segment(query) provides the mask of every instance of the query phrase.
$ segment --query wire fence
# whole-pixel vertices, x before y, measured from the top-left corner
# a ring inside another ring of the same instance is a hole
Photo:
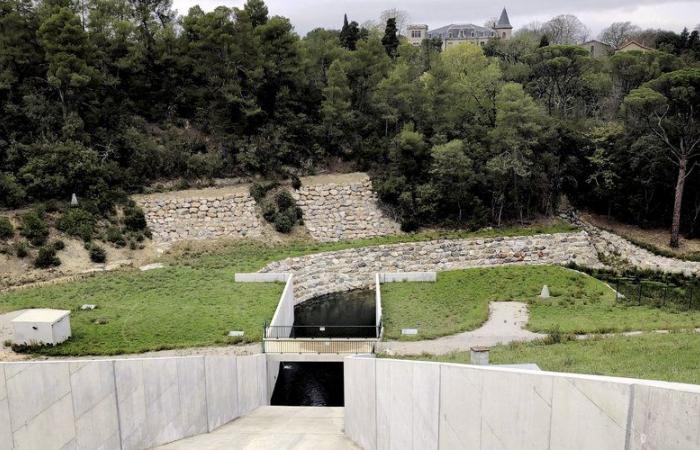
[[[692,280],[680,283],[642,279],[643,278],[614,278],[607,280],[616,291],[616,301],[631,306],[649,306],[661,308],[670,308],[680,310],[700,310],[700,282]]]

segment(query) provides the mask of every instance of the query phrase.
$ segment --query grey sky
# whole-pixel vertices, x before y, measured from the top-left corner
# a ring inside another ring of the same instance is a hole
[[[265,0],[272,15],[280,15],[290,18],[297,32],[303,34],[316,27],[339,28],[342,24],[343,14],[347,12],[350,19],[362,23],[368,20],[376,20],[382,11],[393,7],[408,12],[411,23],[426,23],[432,28],[451,23],[469,22],[481,25],[490,17],[498,16],[503,5],[486,1],[470,0]],[[558,14],[575,14],[591,29],[594,36],[603,28],[612,22],[629,20],[644,28],[661,28],[679,31],[686,25],[691,29],[700,23],[700,1],[636,0],[575,0],[565,1],[545,0],[511,1],[505,4],[509,13],[512,25],[516,28],[533,21],[543,22]],[[174,6],[182,14],[186,14],[189,7],[198,4],[205,10],[210,10],[220,5],[231,6],[241,6],[245,0],[174,0]]]

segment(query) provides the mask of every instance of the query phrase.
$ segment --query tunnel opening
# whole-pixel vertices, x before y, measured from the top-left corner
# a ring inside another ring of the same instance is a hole
[[[281,362],[270,405],[279,406],[294,406],[337,407],[344,406],[344,379],[342,362]]]

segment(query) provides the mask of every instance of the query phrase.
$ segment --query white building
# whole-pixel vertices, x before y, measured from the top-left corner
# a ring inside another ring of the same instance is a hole
[[[490,39],[497,37],[503,39],[509,39],[512,34],[512,29],[506,9],[504,8],[498,21],[491,27],[484,27],[472,24],[452,24],[430,31],[428,25],[422,24],[408,25],[407,32],[409,42],[418,47],[424,39],[431,38],[439,38],[443,44],[443,49],[455,45],[463,43],[469,43],[482,46]]]

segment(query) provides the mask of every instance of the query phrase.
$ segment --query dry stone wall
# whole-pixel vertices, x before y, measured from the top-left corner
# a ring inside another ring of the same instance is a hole
[[[574,218],[574,223],[587,231],[590,237],[592,244],[598,253],[608,258],[621,260],[628,265],[643,270],[649,270],[667,273],[676,273],[688,276],[700,276],[700,262],[686,261],[657,255],[634,244],[620,236],[598,228],[587,222]]]
[[[313,238],[322,242],[332,242],[365,238],[393,234],[399,232],[399,225],[384,214],[378,206],[377,199],[372,189],[369,179],[365,177],[363,180],[353,182],[349,184],[328,184],[305,186],[293,194],[304,213],[304,219],[306,227]]]
[[[172,242],[186,240],[197,240],[221,237],[231,237],[260,236],[262,232],[262,223],[257,214],[255,200],[246,192],[238,192],[210,197],[174,198],[151,196],[141,198],[138,202],[144,210],[148,224],[153,233],[154,240],[158,242]]]
[[[371,286],[375,272],[403,272],[442,271],[510,264],[555,264],[562,265],[570,263],[591,267],[602,266],[586,232],[547,234],[525,237],[449,240],[444,240],[376,246],[321,253],[291,258],[271,263],[260,271],[265,272],[292,272],[295,277],[295,296],[298,303],[323,294]]]

